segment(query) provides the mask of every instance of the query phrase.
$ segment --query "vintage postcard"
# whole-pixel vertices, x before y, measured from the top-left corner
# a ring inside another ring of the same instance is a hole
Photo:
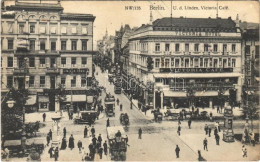
[[[66,0],[1,0],[1,161],[8,161],[256,161],[260,160],[259,125],[259,9],[259,1],[200,1],[148,0],[120,1],[84,0],[80,1]]]

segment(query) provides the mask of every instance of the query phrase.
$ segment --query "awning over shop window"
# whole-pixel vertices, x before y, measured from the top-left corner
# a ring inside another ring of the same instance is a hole
[[[169,91],[164,91],[164,96],[167,97],[186,97],[186,93],[185,92],[181,92]]]
[[[39,96],[38,98],[38,102],[45,102],[43,103],[49,102],[49,97],[47,96]]]
[[[25,104],[25,105],[29,106],[30,105],[34,105],[36,102],[36,95],[29,95],[27,100]]]
[[[187,96],[186,92],[182,92],[168,91],[164,91],[164,96],[167,97],[187,97]],[[216,91],[204,91],[206,92],[201,91],[199,92],[195,92],[195,96],[197,97],[201,97],[214,96],[218,96],[218,92]],[[224,91],[226,92],[222,95],[229,95],[229,92],[228,91]]]
[[[86,95],[72,95],[72,102],[86,102]],[[71,95],[66,95],[66,99],[65,102],[71,102]]]
[[[260,81],[260,77],[255,77],[255,78],[259,83]]]

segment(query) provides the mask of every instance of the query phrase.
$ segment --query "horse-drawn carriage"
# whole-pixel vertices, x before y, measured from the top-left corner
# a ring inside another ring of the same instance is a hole
[[[38,121],[37,121],[33,123],[26,123],[25,126],[25,130],[27,137],[37,136],[36,135],[36,134],[39,130],[40,126],[40,122]]]
[[[120,123],[124,125],[126,125],[124,126],[131,124],[129,122],[129,118],[127,113],[121,113],[120,118]]]
[[[99,115],[97,111],[96,111],[90,110],[92,111],[80,111],[78,116],[75,118],[74,119],[74,123],[77,124],[82,124],[86,123],[90,124],[94,124],[94,123],[98,116]]]
[[[177,110],[172,109],[168,109],[165,113],[165,117],[170,117],[172,119],[178,119],[180,115],[178,111],[177,113]]]
[[[163,115],[160,111],[156,110],[154,110],[150,112],[154,114],[154,120],[157,122],[161,122],[163,117]]]

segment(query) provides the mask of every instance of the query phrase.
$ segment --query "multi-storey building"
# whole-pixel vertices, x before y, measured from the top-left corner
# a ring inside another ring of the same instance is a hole
[[[95,18],[92,14],[84,14],[64,13],[63,9],[58,0],[58,4],[52,4],[40,3],[42,4],[16,2],[15,5],[7,6],[1,11],[2,23],[1,39],[2,47],[2,54],[1,58],[2,62],[2,83],[1,92],[4,93],[8,91],[8,85],[20,90],[21,88],[29,89],[30,95],[26,105],[30,105],[40,111],[48,110],[53,111],[72,103],[75,107],[86,108],[86,101],[91,102],[92,98],[88,97],[89,94],[87,89],[91,86],[92,74],[93,36],[93,25]],[[65,99],[61,102],[57,101],[57,91],[58,87],[64,87]]]
[[[216,18],[181,18],[166,18],[158,19],[151,24],[147,25],[143,25],[134,32],[130,38],[130,72],[139,82],[140,88],[144,98],[145,104],[149,104],[156,108],[165,106],[176,107],[185,107],[189,105],[187,99],[187,95],[188,88],[193,87],[195,101],[194,103],[196,106],[211,107],[219,104],[219,93],[225,96],[230,96],[230,99],[241,100],[241,87],[243,80],[242,68],[241,39],[241,32],[237,24],[229,17],[228,19]],[[147,69],[148,63],[147,58],[152,59],[153,63],[153,69]],[[153,90],[149,90],[150,83],[152,83]]]

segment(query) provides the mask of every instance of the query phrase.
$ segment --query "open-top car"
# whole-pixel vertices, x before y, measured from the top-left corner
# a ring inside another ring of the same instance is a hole
[[[74,123],[77,124],[82,124],[86,123],[90,124],[94,124],[94,123],[98,116],[98,112],[96,111],[90,110],[92,111],[80,111],[78,115],[78,117],[77,115],[75,119],[74,117]]]
[[[120,123],[124,125],[129,125],[129,118],[127,113],[121,113],[120,116]]]

